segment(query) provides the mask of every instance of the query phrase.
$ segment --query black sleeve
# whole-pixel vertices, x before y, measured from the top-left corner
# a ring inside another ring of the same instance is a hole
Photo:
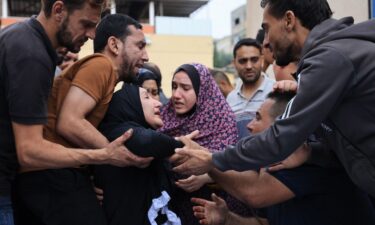
[[[308,144],[312,150],[311,153],[310,157],[306,163],[307,164],[320,166],[326,168],[338,168],[342,167],[336,156],[333,151],[329,148],[327,144],[317,141],[313,141],[315,142],[308,142]]]
[[[213,162],[217,168],[223,171],[232,169],[241,171],[260,168],[285,159],[312,134],[327,117],[341,102],[346,92],[347,85],[353,77],[354,72],[354,68],[350,60],[336,49],[329,47],[321,47],[311,51],[311,56],[306,57],[300,67],[298,92],[294,98],[289,102],[281,119],[275,121],[274,125],[262,133],[241,139],[235,146],[230,146],[224,151],[213,153]]]
[[[290,190],[295,194],[296,198],[320,194],[324,194],[337,193],[341,189],[347,188],[348,186],[352,186],[350,180],[343,169],[328,169],[317,166],[303,165],[297,168],[281,170],[269,173],[281,182]]]
[[[171,156],[174,152],[175,148],[179,148],[183,146],[182,142],[174,140],[174,138],[164,134],[151,129],[147,129],[136,124],[131,122],[124,122],[104,135],[111,141],[115,139],[131,128],[133,129],[133,133],[130,139],[126,141],[125,146],[132,152],[137,155],[144,157],[154,157],[160,159]]]
[[[6,65],[8,73],[7,81],[9,86],[6,90],[6,94],[9,105],[9,111],[12,121],[24,124],[44,124],[47,120],[47,103],[48,97],[53,81],[53,72],[48,64],[48,59],[43,60],[39,56],[21,53],[20,54],[12,53],[14,54],[7,54]]]

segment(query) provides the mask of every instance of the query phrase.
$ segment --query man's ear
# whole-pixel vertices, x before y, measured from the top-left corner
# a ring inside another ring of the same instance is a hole
[[[119,52],[119,45],[118,47],[119,43],[117,42],[119,42],[117,38],[113,36],[110,36],[107,41],[107,46],[109,51],[111,52],[116,56],[118,56]]]
[[[226,81],[222,80],[219,81],[219,86],[224,87],[228,85],[228,83]]]
[[[66,8],[63,1],[56,1],[52,6],[51,12],[51,16],[55,18],[56,21],[61,22],[65,18],[66,14]]]
[[[285,27],[287,31],[291,31],[295,28],[296,22],[296,18],[294,12],[290,10],[286,11],[286,12],[284,16],[285,23]]]

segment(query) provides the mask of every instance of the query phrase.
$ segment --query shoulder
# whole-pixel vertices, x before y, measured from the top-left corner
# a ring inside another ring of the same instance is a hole
[[[50,58],[43,42],[39,36],[35,32],[26,22],[21,22],[16,24],[15,24],[8,28],[8,27],[3,30],[0,35],[0,41],[1,47],[4,51],[7,56],[7,60],[14,62],[15,61],[25,61],[22,64],[30,62],[31,63],[35,63],[37,60],[44,64],[47,62],[50,62]]]
[[[272,87],[273,87],[273,86],[276,81],[268,77],[264,74],[262,74],[263,78],[264,78],[263,82],[264,84],[267,88]]]
[[[116,79],[116,71],[112,62],[108,57],[102,54],[94,54],[85,57],[80,60],[73,65],[70,71],[71,75],[76,80],[81,78],[86,80],[91,83],[99,79],[101,81],[98,83],[106,84],[104,83],[111,82]]]
[[[3,28],[5,29],[1,31],[0,38],[2,43],[7,44],[3,46],[6,47],[10,49],[18,50],[18,52],[20,48],[25,49],[30,48],[34,48],[35,50],[35,45],[39,45],[40,39],[36,34],[34,30],[28,25],[27,21],[23,21],[25,22],[21,22],[8,26],[10,27]]]
[[[103,54],[97,53],[91,55],[84,57],[86,58],[81,59],[81,65],[85,67],[89,67],[93,69],[96,69],[96,71],[108,70],[108,69],[112,70],[114,67],[113,63],[112,63],[111,59]]]
[[[235,89],[231,91],[226,98],[227,101],[232,100],[237,97],[238,93],[238,91],[239,90]]]

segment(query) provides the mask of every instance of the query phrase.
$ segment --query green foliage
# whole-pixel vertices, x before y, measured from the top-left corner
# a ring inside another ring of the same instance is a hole
[[[215,45],[214,52],[214,67],[216,68],[220,68],[225,67],[229,64],[231,63],[232,59],[232,55],[221,51],[218,51]]]

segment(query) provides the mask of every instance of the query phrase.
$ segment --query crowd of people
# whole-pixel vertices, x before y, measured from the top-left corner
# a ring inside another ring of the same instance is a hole
[[[375,75],[372,60],[375,55],[374,20],[353,25],[353,18],[331,19],[332,13],[327,0],[262,0],[261,5],[264,9],[262,27],[256,39],[245,38],[238,41],[233,48],[233,64],[238,76],[234,87],[224,72],[211,69],[200,63],[188,62],[176,68],[171,81],[172,95],[168,100],[161,87],[162,73],[156,64],[149,62],[142,24],[125,14],[103,14],[106,0],[41,0],[41,13],[23,22],[6,27],[0,31],[0,225],[123,225],[193,225],[197,224],[214,225],[341,225],[352,224],[375,225],[375,209],[372,200],[375,196],[375,118]],[[78,59],[77,54],[82,46],[90,37],[94,43],[94,54]],[[115,86],[121,81],[125,82],[120,90],[115,91]]]

